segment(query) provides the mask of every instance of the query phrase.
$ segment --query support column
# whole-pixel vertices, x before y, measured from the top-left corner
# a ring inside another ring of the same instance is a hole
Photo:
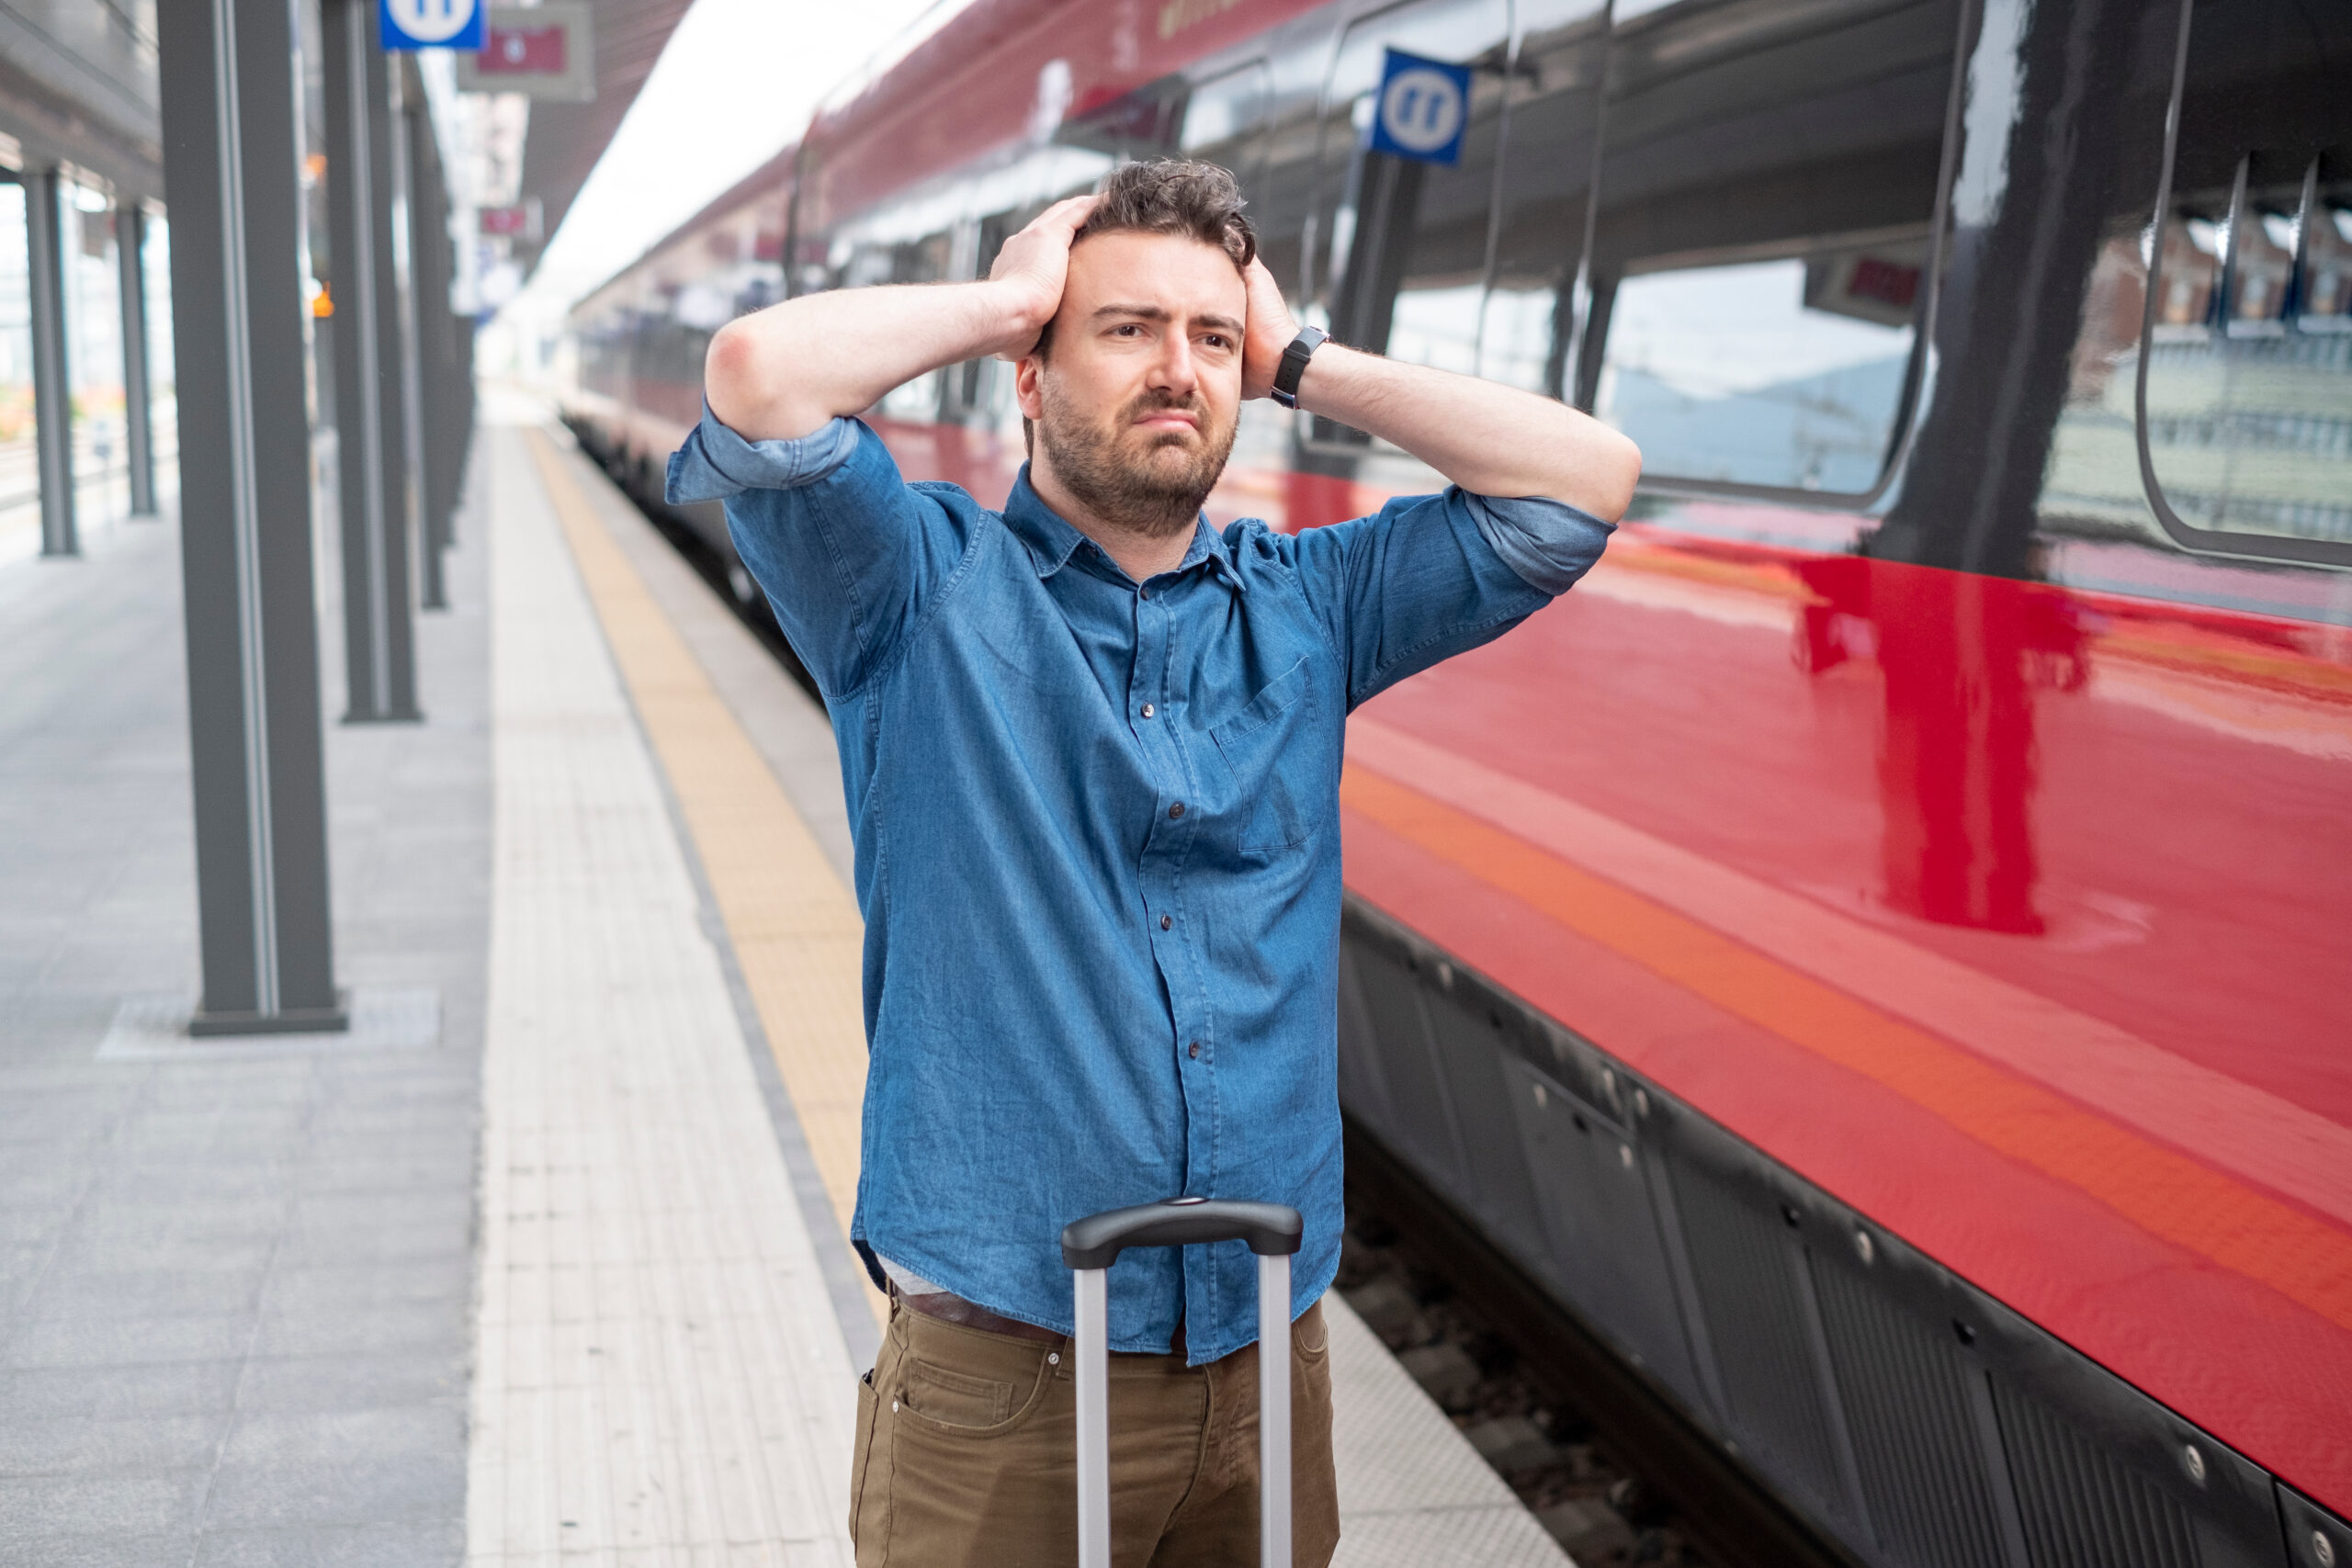
[[[73,455],[73,421],[65,316],[65,283],[61,203],[64,183],[54,166],[25,172],[22,180],[26,203],[28,259],[30,333],[34,365],[37,468],[42,526],[42,554],[51,558],[79,555]]]
[[[322,0],[329,209],[333,351],[347,692],[345,723],[413,721],[419,717],[414,681],[412,496],[408,478],[403,350],[394,243],[395,141],[385,54],[379,45],[376,8],[370,0]]]
[[[147,217],[143,207],[134,201],[119,206],[116,214],[116,236],[119,265],[125,402],[126,452],[129,468],[131,515],[151,517],[157,513],[152,434],[152,392],[149,366],[149,321],[145,291],[144,252]]]
[[[191,1032],[201,1034],[344,1028],[348,1021],[334,978],[311,531],[310,450],[302,311],[298,48],[292,5],[234,0],[180,0],[157,7],[163,141],[171,197],[173,320],[180,389],[181,511],[203,995]]]
[[[420,412],[422,526],[423,603],[427,609],[447,608],[443,558],[452,540],[450,523],[457,486],[451,478],[452,413],[459,389],[450,383],[454,369],[454,326],[449,309],[451,264],[447,193],[440,151],[420,77],[412,62],[402,71],[408,173],[413,318],[414,321]]]
[[[414,161],[414,124],[424,117],[423,89],[413,57],[403,56],[391,66],[389,85],[392,116],[389,131],[394,175],[392,188],[398,219],[393,228],[399,312],[406,494],[411,535],[424,557],[424,602],[429,607],[445,608],[439,554],[435,547],[427,511],[423,342],[416,258],[420,244]]]

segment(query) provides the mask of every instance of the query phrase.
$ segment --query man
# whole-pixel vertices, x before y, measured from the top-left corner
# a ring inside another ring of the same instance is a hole
[[[1075,1560],[1071,1282],[1056,1247],[1063,1224],[1095,1211],[1180,1194],[1290,1202],[1307,1222],[1294,1279],[1295,1561],[1325,1563],[1339,1538],[1320,1297],[1335,1275],[1342,1219],[1335,1053],[1340,753],[1347,711],[1402,677],[1495,637],[1566,589],[1597,558],[1639,471],[1631,443],[1557,401],[1347,349],[1298,328],[1261,262],[1231,175],[1200,163],[1125,165],[1098,196],[1062,201],[1007,242],[986,282],[831,292],[787,301],[723,328],[707,355],[706,417],[669,469],[673,501],[725,497],[732,535],[831,709],[855,836],[870,1061],[854,1241],[895,1301],[885,1345],[862,1386],[851,1522],[860,1564],[1060,1564]],[[1235,1245],[1128,1254],[1109,1276],[1114,1555],[1125,1565],[1256,1561],[1254,1261]],[[1374,516],[1289,537],[1251,521],[1213,531],[1200,511],[1229,453],[1241,400],[1271,395],[1394,442],[1453,481],[1442,494],[1393,501]],[[903,381],[983,355],[1012,358],[1032,457],[1001,514],[950,484],[903,482],[884,445],[854,417]]]

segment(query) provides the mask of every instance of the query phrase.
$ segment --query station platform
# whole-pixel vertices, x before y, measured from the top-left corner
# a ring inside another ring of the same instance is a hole
[[[447,572],[452,608],[420,624],[423,724],[328,727],[337,969],[353,994],[351,1034],[194,1043],[176,1029],[196,999],[196,938],[176,531],[170,520],[109,529],[81,560],[0,566],[0,1564],[845,1564],[854,1382],[876,1346],[882,1304],[846,1245],[865,1063],[848,830],[823,713],[535,402],[490,398]],[[1345,1564],[1558,1564],[1567,1559],[1336,1292],[1329,1297]],[[322,690],[339,693],[332,558],[321,561]]]

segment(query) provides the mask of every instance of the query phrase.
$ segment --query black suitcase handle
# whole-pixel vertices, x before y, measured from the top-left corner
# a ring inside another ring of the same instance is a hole
[[[1259,1256],[1294,1256],[1302,1249],[1303,1220],[1297,1210],[1285,1205],[1240,1201],[1177,1198],[1100,1213],[1067,1224],[1060,1237],[1065,1266],[1073,1269],[1107,1269],[1127,1247],[1157,1247],[1240,1240]]]

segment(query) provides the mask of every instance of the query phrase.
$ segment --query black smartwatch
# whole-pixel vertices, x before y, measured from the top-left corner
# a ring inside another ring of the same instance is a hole
[[[1297,388],[1310,357],[1329,335],[1319,328],[1310,325],[1303,328],[1284,350],[1272,382],[1270,394],[1273,400],[1286,409],[1295,409],[1297,405]]]

